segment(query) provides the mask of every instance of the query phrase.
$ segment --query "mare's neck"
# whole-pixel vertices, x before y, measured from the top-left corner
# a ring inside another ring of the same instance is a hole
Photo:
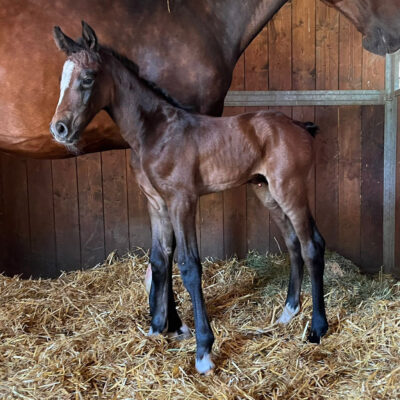
[[[225,41],[229,43],[234,52],[233,57],[237,59],[253,39],[276,13],[288,0],[258,0],[236,1],[227,0],[223,1],[208,0],[209,7],[213,8],[214,15],[221,21],[221,25],[224,29],[222,34],[227,36]]]

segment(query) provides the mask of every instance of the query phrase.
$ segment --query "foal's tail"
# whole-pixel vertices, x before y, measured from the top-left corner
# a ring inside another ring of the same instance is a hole
[[[294,123],[298,125],[309,132],[311,135],[311,136],[315,137],[319,130],[319,128],[315,123],[311,122],[303,122],[294,120]]]

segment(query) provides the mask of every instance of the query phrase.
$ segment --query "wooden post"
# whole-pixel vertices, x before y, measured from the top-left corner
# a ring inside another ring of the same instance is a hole
[[[395,60],[395,55],[386,55],[386,62],[385,85],[385,117],[384,140],[384,185],[383,218],[383,255],[384,271],[387,273],[393,273],[395,268],[395,219],[396,197],[396,153],[397,145],[396,141],[397,131],[397,98],[395,95],[395,75],[398,74],[398,64]]]

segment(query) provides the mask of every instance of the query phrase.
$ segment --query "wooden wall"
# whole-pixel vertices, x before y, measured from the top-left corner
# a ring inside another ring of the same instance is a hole
[[[67,270],[100,263],[111,251],[116,250],[121,254],[138,246],[148,248],[150,244],[149,224],[144,197],[139,193],[128,165],[129,151],[112,151],[64,160],[52,161],[17,160],[5,155],[1,155],[0,238],[3,248],[0,255],[1,268],[6,272],[33,275],[56,276],[60,269]],[[316,140],[317,160],[315,175],[315,192],[312,198],[312,206],[319,227],[327,241],[327,246],[350,258],[366,271],[378,271],[382,263],[383,132],[384,111],[382,106],[349,106],[345,107],[281,107],[280,110],[297,119],[315,121],[322,129]],[[276,16],[254,41],[239,60],[232,84],[232,90],[384,89],[384,58],[375,56],[362,49],[361,36],[347,20],[318,0],[291,0]],[[284,248],[276,227],[269,219],[268,211],[262,208],[250,190],[244,186],[239,188],[201,198],[198,208],[198,227],[199,245],[202,256],[226,257],[236,253],[241,258],[251,249],[276,252]],[[243,107],[232,107],[225,110],[226,115],[248,111]]]

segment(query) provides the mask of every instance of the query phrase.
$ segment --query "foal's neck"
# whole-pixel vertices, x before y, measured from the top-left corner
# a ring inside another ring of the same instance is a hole
[[[108,55],[110,59],[108,67],[113,79],[114,85],[114,90],[108,110],[111,116],[120,129],[122,136],[134,150],[141,144],[149,130],[154,128],[156,116],[164,112],[168,109],[174,109],[175,107],[167,102],[163,97],[150,88],[150,84],[146,84],[135,72],[131,70],[115,57]]]

